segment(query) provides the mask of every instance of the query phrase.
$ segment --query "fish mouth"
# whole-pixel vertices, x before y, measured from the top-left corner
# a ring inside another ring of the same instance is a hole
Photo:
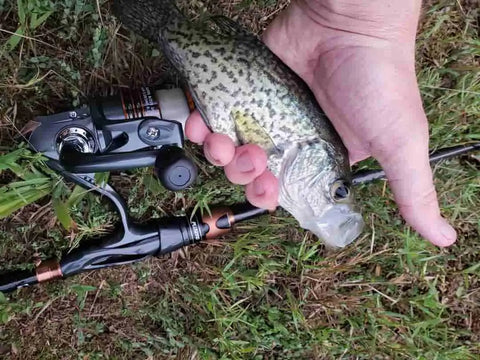
[[[350,244],[359,237],[362,232],[365,225],[363,218],[360,214],[347,205],[334,205],[322,214],[319,218],[311,219],[302,223],[302,227],[311,231],[321,239],[328,245],[342,248]]]

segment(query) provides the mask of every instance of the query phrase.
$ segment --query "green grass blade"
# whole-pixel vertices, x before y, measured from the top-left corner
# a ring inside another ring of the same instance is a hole
[[[7,188],[0,188],[0,218],[4,218],[10,215],[16,211],[27,205],[31,204],[40,199],[46,196],[50,193],[51,189],[50,183],[40,187],[23,186],[15,186],[9,189]]]
[[[50,11],[48,11],[37,17],[37,14],[32,14],[32,17],[30,21],[30,29],[33,30],[34,30],[41,25],[47,20],[49,16],[53,14],[54,11],[52,10]]]
[[[15,34],[11,35],[9,39],[6,43],[6,45],[9,50],[10,51],[14,50],[19,43],[22,38],[23,34],[24,36],[24,32],[23,28],[19,27],[15,32]]]
[[[53,199],[53,208],[56,216],[61,224],[66,230],[70,230],[73,226],[74,222],[70,214],[70,210],[66,203],[62,201],[59,199]]]

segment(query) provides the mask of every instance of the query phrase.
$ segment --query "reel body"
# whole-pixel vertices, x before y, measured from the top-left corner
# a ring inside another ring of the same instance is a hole
[[[179,88],[155,90],[145,87],[137,91],[123,90],[118,95],[91,100],[89,105],[74,110],[36,118],[28,140],[33,151],[41,153],[51,161],[56,162],[64,169],[75,174],[83,174],[126,170],[136,168],[154,166],[156,174],[163,186],[172,191],[182,190],[190,186],[196,179],[197,169],[192,160],[187,157],[183,149],[184,143],[184,129],[186,120],[193,109],[193,102],[189,101],[189,95]]]

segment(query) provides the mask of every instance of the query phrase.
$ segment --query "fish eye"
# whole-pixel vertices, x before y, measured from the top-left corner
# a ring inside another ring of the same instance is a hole
[[[336,202],[340,202],[345,200],[349,198],[351,191],[349,186],[345,181],[341,180],[338,180],[333,183],[331,190],[331,193],[333,198]]]

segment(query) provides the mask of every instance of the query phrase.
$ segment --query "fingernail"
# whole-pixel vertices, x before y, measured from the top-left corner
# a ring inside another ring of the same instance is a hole
[[[453,227],[445,220],[443,218],[442,221],[439,227],[439,230],[445,240],[445,243],[448,243],[448,245],[452,244],[456,239],[457,234]]]
[[[236,165],[239,171],[245,173],[250,172],[254,170],[254,166],[253,162],[252,162],[248,152],[244,152],[237,158],[236,163]]]
[[[210,151],[210,147],[208,143],[205,143],[204,147],[204,151],[209,159],[210,160],[216,164],[219,164],[220,162],[220,160],[212,156],[211,152]]]
[[[261,182],[255,181],[254,184],[254,191],[256,196],[261,196],[265,194],[265,190],[263,184],[262,186]]]

